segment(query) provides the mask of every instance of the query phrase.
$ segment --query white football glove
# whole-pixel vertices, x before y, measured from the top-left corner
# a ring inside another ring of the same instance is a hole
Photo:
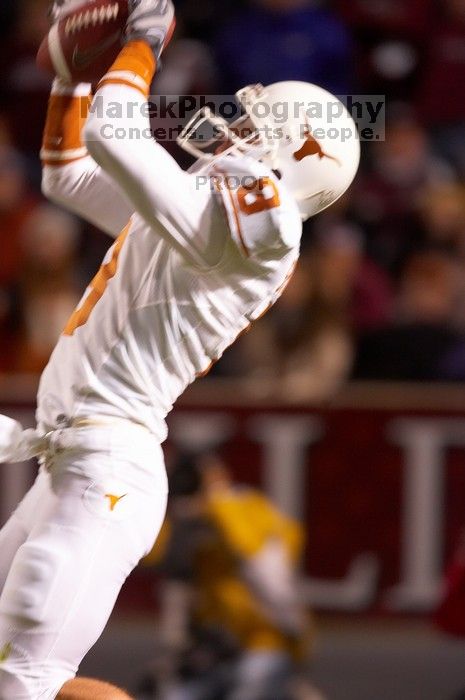
[[[175,10],[171,0],[128,0],[129,14],[125,35],[125,40],[129,41],[137,39],[142,39],[146,41],[150,44],[157,59],[159,59],[169,35],[172,30],[175,19]]]
[[[14,463],[28,460],[40,454],[45,449],[47,437],[43,436],[33,429],[24,430],[20,423],[4,415],[0,415],[0,463],[10,462]]]

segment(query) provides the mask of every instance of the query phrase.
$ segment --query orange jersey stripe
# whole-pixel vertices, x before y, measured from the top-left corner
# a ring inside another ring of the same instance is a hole
[[[89,286],[87,295],[84,299],[83,303],[74,312],[68,322],[63,332],[64,336],[72,336],[78,328],[86,324],[94,308],[100,300],[105,292],[109,282],[117,273],[119,257],[123,246],[132,226],[130,220],[117,239],[113,247],[113,253],[109,262],[102,265]]]
[[[117,58],[107,73],[126,71],[133,73],[143,80],[147,87],[148,91],[156,70],[156,60],[152,51],[148,43],[142,40],[138,40],[130,42],[124,46]],[[105,75],[101,84],[107,79]]]
[[[246,257],[250,257],[250,252],[246,246],[241,226],[240,217],[238,209],[232,192],[227,183],[227,177],[225,177],[225,187],[228,194],[230,200],[236,226],[241,246]],[[223,185],[214,179],[214,185],[218,192],[224,192]],[[225,174],[218,169],[215,171],[223,176]]]
[[[49,102],[46,124],[44,132],[42,153],[44,164],[63,165],[83,157],[82,150],[84,146],[82,139],[82,130],[87,118],[91,101],[90,96],[80,97],[51,94]],[[66,158],[66,153],[70,153],[70,157]]]
[[[234,196],[230,188],[227,186],[227,190],[231,203],[234,214],[237,227],[238,234],[242,247],[246,257],[250,257],[250,253],[246,245],[243,234],[239,214],[238,209],[235,201]]]

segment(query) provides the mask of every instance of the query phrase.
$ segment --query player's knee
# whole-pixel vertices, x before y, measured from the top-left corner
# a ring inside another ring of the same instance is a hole
[[[0,607],[1,613],[16,620],[20,620],[29,624],[40,624],[47,614],[53,594],[54,585],[60,566],[59,555],[51,549],[36,543],[26,543],[19,548],[8,577],[7,583],[3,592]]]

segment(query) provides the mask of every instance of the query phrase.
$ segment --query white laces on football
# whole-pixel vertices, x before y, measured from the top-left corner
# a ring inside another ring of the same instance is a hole
[[[85,4],[84,0],[55,0],[51,5],[49,9],[49,18],[52,24],[54,24],[62,18],[71,12]]]

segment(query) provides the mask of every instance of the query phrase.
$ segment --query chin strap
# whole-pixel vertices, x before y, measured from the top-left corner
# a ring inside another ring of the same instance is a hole
[[[39,434],[38,430],[30,429],[25,430],[19,422],[0,414],[0,463],[14,463],[26,461],[41,454],[46,449],[47,443],[47,437]]]

